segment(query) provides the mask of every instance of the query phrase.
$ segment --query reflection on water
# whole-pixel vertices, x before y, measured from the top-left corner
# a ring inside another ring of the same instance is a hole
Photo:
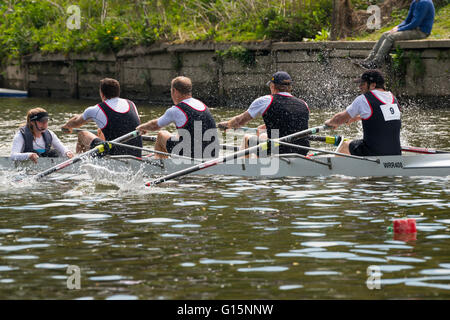
[[[12,179],[20,174],[13,171],[0,171],[0,298],[9,299],[313,299],[450,298],[450,196],[449,177],[440,178],[418,177],[357,178],[345,177],[266,179],[246,179],[239,177],[187,177],[154,189],[143,188],[141,174],[108,172],[90,165],[89,174],[67,176],[59,173],[39,183],[27,181],[16,183]],[[406,117],[404,141],[412,145],[444,149],[450,146],[441,136],[448,137],[448,110],[414,110],[426,116],[421,128],[415,126],[415,116]],[[9,102],[7,128],[1,134],[0,150],[3,156],[9,152],[9,142],[28,107]],[[416,218],[418,232],[415,240],[400,241],[388,229],[394,218]],[[84,108],[67,101],[63,107],[65,114],[56,113],[56,103],[47,107],[53,114],[54,122],[60,124],[72,114]],[[81,268],[81,290],[67,290],[67,268],[70,264]],[[381,289],[368,290],[368,266],[377,266]],[[318,124],[336,110],[313,110],[315,114],[311,123]],[[143,114],[160,115],[163,109],[140,108]],[[349,137],[357,134],[356,126],[342,129]],[[64,142],[74,147],[74,137],[61,135]],[[230,116],[230,111],[216,110],[220,117]],[[419,134],[427,124],[432,130]],[[42,100],[32,102],[47,105],[48,101]]]

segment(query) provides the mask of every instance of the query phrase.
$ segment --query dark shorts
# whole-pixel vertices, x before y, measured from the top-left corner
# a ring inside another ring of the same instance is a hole
[[[181,136],[178,138],[177,136],[173,136],[167,140],[166,145],[167,152],[170,153],[176,154],[181,156],[192,157],[193,157],[194,153],[194,149],[188,150],[184,150],[186,149],[181,146],[179,147],[177,151],[174,152],[174,148],[179,144],[183,142],[183,137]],[[217,153],[218,156],[219,150],[219,146],[218,142],[213,142],[206,144],[204,144],[202,150],[203,154],[196,157],[197,158],[215,158]],[[211,155],[206,155],[205,152],[207,152],[207,148],[209,148],[211,144],[212,143],[217,143],[211,153]],[[215,140],[213,141],[217,141],[219,140]]]
[[[96,147],[96,146],[105,142],[106,141],[104,141],[99,138],[95,138],[91,143],[90,145],[90,149],[92,149]]]
[[[372,153],[365,143],[364,140],[360,139],[356,140],[354,140],[350,142],[349,146],[349,150],[351,155],[362,156],[368,156],[372,155]]]
[[[172,153],[173,150],[176,145],[182,142],[182,138],[180,136],[179,140],[176,136],[173,136],[167,140],[166,144],[166,148],[168,153]],[[179,155],[183,155],[183,148],[179,153]]]

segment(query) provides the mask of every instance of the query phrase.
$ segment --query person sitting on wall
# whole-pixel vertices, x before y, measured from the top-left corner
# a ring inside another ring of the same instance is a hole
[[[406,18],[403,22],[389,31],[384,33],[375,45],[366,59],[356,64],[367,69],[375,69],[381,67],[387,55],[396,41],[422,39],[426,38],[430,35],[434,21],[435,13],[435,9],[432,0],[413,0]]]
[[[74,154],[64,146],[54,132],[48,129],[49,116],[46,110],[42,108],[35,108],[28,111],[27,116],[27,121],[26,125],[21,126],[19,130],[16,134],[13,140],[10,160],[17,160],[21,161],[26,160],[31,160],[36,163],[37,163],[39,157],[59,157],[57,156],[72,158]]]

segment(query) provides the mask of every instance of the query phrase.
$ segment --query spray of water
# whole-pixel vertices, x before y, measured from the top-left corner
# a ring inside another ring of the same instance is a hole
[[[145,173],[142,166],[138,171],[129,170],[121,172],[116,171],[97,165],[90,163],[86,163],[79,168],[90,176],[90,183],[112,186],[119,188],[118,193],[122,195],[126,194],[141,195],[167,192],[167,188],[158,188],[154,187],[150,188],[143,186],[148,177],[145,177]]]

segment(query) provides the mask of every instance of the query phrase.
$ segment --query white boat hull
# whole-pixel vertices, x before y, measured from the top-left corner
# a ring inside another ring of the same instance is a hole
[[[379,163],[362,160],[331,156],[323,156],[315,157],[321,164],[301,158],[291,156],[282,158],[238,159],[231,162],[217,165],[197,171],[191,174],[210,175],[219,175],[257,177],[305,177],[339,175],[359,177],[400,176],[450,176],[450,154],[435,154],[431,155],[414,155],[371,157],[369,159],[379,159]],[[102,166],[112,170],[121,172],[129,170],[143,170],[142,172],[149,175],[165,175],[193,166],[199,162],[172,159],[160,160],[151,160],[147,163],[133,159],[118,159],[102,158],[86,160],[63,169],[61,172],[79,173],[83,171],[83,164],[89,163]],[[9,169],[26,170],[31,174],[43,171],[64,161],[64,159],[54,158],[40,158],[38,164],[27,161],[12,161],[4,157],[0,161],[1,170]]]
[[[0,88],[0,97],[26,97],[28,96],[28,92],[27,91],[8,89],[4,88]]]

